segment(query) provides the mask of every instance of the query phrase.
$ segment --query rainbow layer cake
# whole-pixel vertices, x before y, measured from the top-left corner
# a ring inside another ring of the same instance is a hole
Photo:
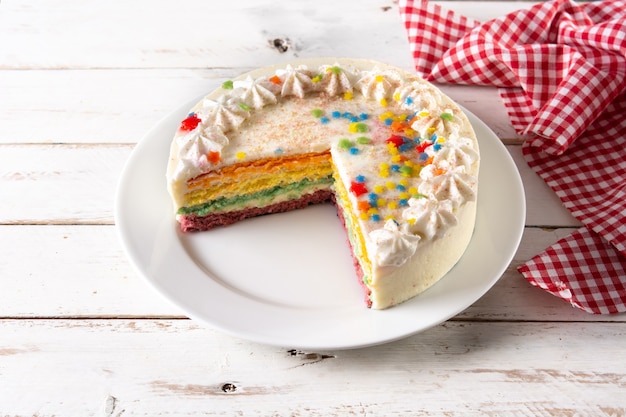
[[[397,68],[371,61],[346,59],[296,61],[288,65],[262,68],[226,82],[195,105],[180,125],[172,142],[166,180],[182,232],[205,231],[256,216],[298,209],[314,203],[334,202],[347,234],[357,274],[366,294],[367,305],[375,309],[384,309],[410,299],[433,285],[455,265],[469,244],[475,224],[479,161],[479,148],[473,129],[463,111],[437,88],[414,75]]]

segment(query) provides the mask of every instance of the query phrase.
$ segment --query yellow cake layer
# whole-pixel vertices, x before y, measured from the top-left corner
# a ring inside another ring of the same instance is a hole
[[[231,198],[273,188],[277,186],[299,182],[306,179],[315,182],[332,175],[332,170],[329,151],[321,153],[312,153],[303,155],[264,159],[228,167],[221,170],[204,175],[189,181],[188,186],[189,190],[185,195],[184,206],[194,206],[218,198]]]
[[[368,285],[372,278],[372,265],[367,253],[365,241],[361,228],[359,226],[359,222],[356,216],[357,211],[353,208],[348,195],[348,192],[336,171],[332,172],[335,178],[334,185],[336,202],[342,209],[346,228],[348,229],[348,235],[356,255],[363,271],[364,284]]]

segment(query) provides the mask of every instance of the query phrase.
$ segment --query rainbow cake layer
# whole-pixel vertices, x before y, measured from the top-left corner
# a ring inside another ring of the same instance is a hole
[[[225,83],[198,103],[181,123],[172,143],[167,175],[168,184],[182,232],[205,231],[256,216],[301,208],[310,204],[333,201],[346,230],[357,274],[366,294],[367,305],[376,309],[384,309],[412,298],[434,284],[452,268],[461,257],[470,241],[475,221],[479,163],[479,149],[473,129],[461,109],[435,87],[414,75],[384,64],[362,60],[303,60],[286,66],[261,68]]]

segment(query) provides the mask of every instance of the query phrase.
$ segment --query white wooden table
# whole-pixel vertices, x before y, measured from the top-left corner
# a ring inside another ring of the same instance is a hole
[[[300,57],[331,56],[372,58],[408,69],[413,68],[397,4],[391,0],[242,1],[162,0],[101,1],[58,0],[38,1],[4,0],[0,3],[0,334],[0,416],[51,416],[342,415],[434,415],[549,416],[626,415],[626,315],[592,316],[529,285],[515,268],[579,225],[522,159],[519,138],[511,127],[497,93],[491,88],[444,86],[446,92],[486,122],[504,142],[516,162],[524,182],[528,207],[525,233],[515,259],[497,284],[474,305],[445,323],[404,340],[364,349],[321,352],[263,346],[232,337],[189,319],[149,288],[131,267],[116,236],[112,204],[120,172],[137,141],[164,116],[187,101],[250,68]],[[484,20],[530,3],[480,2],[446,2],[450,9]]]

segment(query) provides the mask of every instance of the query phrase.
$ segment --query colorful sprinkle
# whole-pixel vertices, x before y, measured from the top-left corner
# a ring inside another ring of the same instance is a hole
[[[367,144],[371,143],[371,139],[367,138],[368,137],[361,136],[356,139],[357,143],[362,144]]]
[[[381,75],[376,75],[375,78],[375,82],[378,82],[379,83],[384,81],[384,77]]]
[[[452,121],[454,120],[454,116],[450,113],[446,112],[440,114],[440,118],[446,121]]]
[[[330,119],[328,117],[324,116],[320,118],[320,122],[323,124],[326,124],[330,122]]]
[[[360,122],[354,122],[349,124],[349,131],[353,133],[365,133],[369,131],[369,130],[368,126],[364,123]]]
[[[380,220],[381,218],[379,214],[375,214],[371,215],[370,219],[375,222],[381,221]]]
[[[239,152],[237,152],[235,156],[236,156],[237,159],[241,159],[240,160],[245,158],[246,157],[246,153],[241,151]]]
[[[369,119],[369,115],[366,113],[362,113],[359,115],[359,119],[362,120],[367,120]]]
[[[382,98],[379,102],[379,104],[383,107],[387,107],[388,105],[388,101],[384,98]]]
[[[356,182],[360,183],[364,183],[365,181],[365,177],[362,175],[357,175],[357,177],[355,179]]]
[[[222,85],[222,88],[226,90],[232,90],[234,88],[233,81],[231,80],[227,80],[229,81],[225,81]]]
[[[217,165],[220,161],[221,160],[221,156],[220,152],[213,151],[209,151],[207,154],[207,160],[213,164],[213,165]]]
[[[334,74],[337,75],[341,74],[342,70],[339,66],[332,66],[326,71],[331,72]]]
[[[310,80],[314,83],[317,83],[321,81],[323,77],[321,74],[319,74],[317,75]]]
[[[379,116],[379,120],[381,121],[385,121],[388,119],[392,119],[393,122],[393,120],[394,114],[390,111],[386,111]]]
[[[416,149],[419,153],[423,153],[426,149],[428,147],[432,145],[432,142],[422,142],[424,143],[419,143],[421,144],[417,146]]]
[[[353,142],[346,138],[343,138],[338,141],[338,146],[340,149],[347,150],[353,147]]]
[[[239,106],[242,110],[246,111],[250,111],[251,109],[248,105],[242,102],[238,104],[240,105]]]
[[[273,83],[274,84],[278,85],[282,84],[282,80],[276,75],[275,75],[270,78],[269,77],[269,81]]]
[[[400,147],[404,142],[404,140],[401,136],[393,135],[392,135],[385,141],[387,144],[391,144],[396,148]]]
[[[359,153],[359,149],[355,147],[353,147],[349,149],[350,154],[353,155],[357,155]]]
[[[312,113],[313,117],[318,118],[322,117],[324,115],[324,111],[322,109],[316,108],[317,109],[313,109],[311,113]]]
[[[348,101],[353,99],[353,93],[349,91],[348,91],[344,93],[343,98],[343,99]]]
[[[359,211],[365,211],[369,210],[370,206],[369,202],[364,200],[359,200],[357,203],[357,207]]]
[[[332,117],[335,118],[340,118],[341,116],[341,112],[337,111],[333,111],[331,114]]]
[[[352,180],[349,190],[357,197],[368,193],[368,190],[364,183],[360,183],[353,181]]]
[[[196,116],[194,112],[187,117],[187,118],[182,121],[180,126],[179,129],[183,131],[189,131],[193,130],[201,123],[201,119]]]

